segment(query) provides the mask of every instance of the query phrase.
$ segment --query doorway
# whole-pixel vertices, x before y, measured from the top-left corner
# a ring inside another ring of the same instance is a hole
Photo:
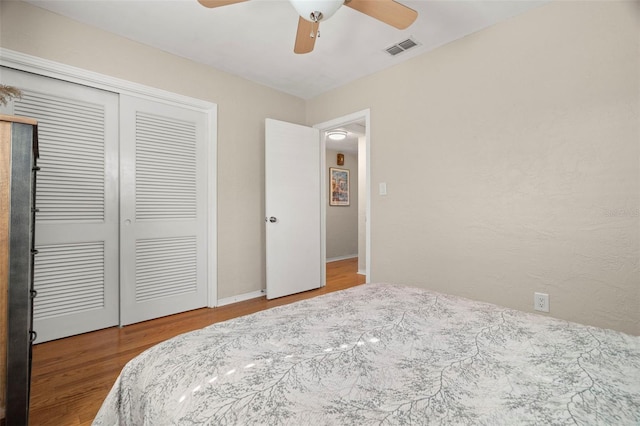
[[[370,111],[367,109],[312,126],[321,131],[322,173],[321,194],[322,204],[321,249],[324,263],[358,256],[358,273],[365,276],[365,282],[369,282],[371,277],[370,267],[371,263],[370,230]],[[355,245],[351,237],[346,241],[338,241],[342,246],[336,246],[335,235],[341,233],[340,229],[331,229],[335,224],[335,219],[344,216],[350,216],[353,225],[353,216],[347,214],[346,208],[351,208],[356,216],[357,232],[350,232],[358,240]],[[336,196],[331,185],[332,169],[336,169],[333,177],[349,178],[348,195]],[[326,135],[333,131],[345,132],[345,138],[341,141],[331,141]],[[343,153],[344,163],[340,166],[338,155]],[[321,281],[326,284],[326,274]],[[352,183],[358,182],[355,189]],[[349,206],[345,205],[347,196]],[[356,172],[355,177],[352,172]]]

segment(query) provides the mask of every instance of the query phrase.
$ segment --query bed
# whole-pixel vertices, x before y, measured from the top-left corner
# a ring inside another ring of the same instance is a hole
[[[461,424],[510,425],[519,424],[640,425],[640,337],[604,329],[585,326],[412,287],[384,284],[368,284],[223,322],[170,339],[145,351],[125,366],[94,420],[94,425],[279,425]]]

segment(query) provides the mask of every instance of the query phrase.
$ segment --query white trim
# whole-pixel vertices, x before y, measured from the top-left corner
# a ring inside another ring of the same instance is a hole
[[[328,178],[328,174],[326,170],[326,141],[324,137],[322,137],[322,131],[319,131],[320,147],[319,145],[320,153],[320,194],[321,216],[320,233],[321,237],[320,241],[321,261],[321,265],[326,265],[327,261],[326,256],[326,226],[327,198],[325,194],[327,190],[326,183],[325,183]],[[322,287],[326,286],[326,267],[321,267],[321,285]]]
[[[370,109],[361,110],[329,121],[314,125],[313,127],[319,129],[322,137],[322,132],[337,127],[359,121],[365,119],[366,168],[366,227],[365,231],[366,237],[366,273],[365,281],[370,283],[371,277],[371,175],[371,145],[370,140],[371,130]],[[321,171],[322,175],[321,190],[322,201],[321,232],[321,246],[323,263],[326,263],[326,206],[328,202],[327,197],[327,188],[326,155],[321,156]],[[326,143],[325,138],[320,137],[321,153],[326,153]],[[323,285],[326,285],[326,273],[323,274]]]
[[[217,306],[217,254],[218,250],[217,241],[217,106],[207,111],[208,117],[209,152],[208,165],[208,223],[207,227],[208,231],[208,254],[207,258],[208,262],[208,281],[207,306],[211,308]]]
[[[215,103],[189,97],[122,79],[41,58],[4,48],[0,48],[0,65],[40,75],[114,92],[124,94],[177,104],[188,108],[200,110],[207,110],[218,108]]]
[[[217,307],[219,307],[248,300],[263,297],[265,296],[265,292],[262,290],[256,291],[235,296],[225,298],[217,300]]]
[[[358,254],[351,254],[353,255],[349,255],[336,257],[326,259],[326,263],[330,263],[332,262],[350,259],[357,258],[358,256]]]
[[[200,111],[207,114],[209,140],[208,189],[208,249],[207,258],[209,262],[208,267],[208,289],[207,306],[212,307],[217,305],[217,182],[216,174],[217,154],[217,104],[211,102],[190,97],[151,87],[80,68],[41,58],[4,48],[0,48],[0,66],[11,68],[40,75],[104,90],[120,94],[124,94],[180,106],[186,108]]]
[[[357,272],[358,275],[365,275],[366,277],[366,270],[360,270],[360,268]]]

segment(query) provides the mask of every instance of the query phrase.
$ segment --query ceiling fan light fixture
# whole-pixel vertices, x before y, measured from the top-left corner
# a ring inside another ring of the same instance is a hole
[[[338,141],[343,140],[347,137],[347,132],[343,130],[333,130],[328,132],[327,133],[327,137],[332,140]]]
[[[304,54],[313,51],[316,39],[320,36],[319,28],[320,22],[328,19],[333,16],[342,5],[346,5],[352,9],[399,29],[404,29],[411,25],[416,19],[418,14],[416,11],[393,0],[288,0],[292,5],[299,15],[294,48],[294,54]],[[197,0],[204,6],[208,8],[216,8],[243,2],[248,0]]]
[[[289,0],[292,5],[302,18],[312,22],[316,22],[321,19],[324,21],[330,18],[343,4],[345,0]]]

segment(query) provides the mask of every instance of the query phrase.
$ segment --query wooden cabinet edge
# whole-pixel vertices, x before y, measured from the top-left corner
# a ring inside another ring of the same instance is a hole
[[[17,116],[0,114],[0,121],[15,123],[19,123],[33,125],[37,125],[37,120],[33,119],[33,118]]]
[[[2,349],[0,353],[0,424],[4,424],[4,420],[6,416],[6,374],[7,352],[7,319],[8,312],[7,308],[8,294],[8,276],[9,270],[8,259],[9,241],[8,237],[9,225],[9,201],[10,169],[9,165],[11,134],[11,122],[3,118],[7,116],[0,115],[0,233],[0,315],[2,318],[0,330],[0,346]]]

